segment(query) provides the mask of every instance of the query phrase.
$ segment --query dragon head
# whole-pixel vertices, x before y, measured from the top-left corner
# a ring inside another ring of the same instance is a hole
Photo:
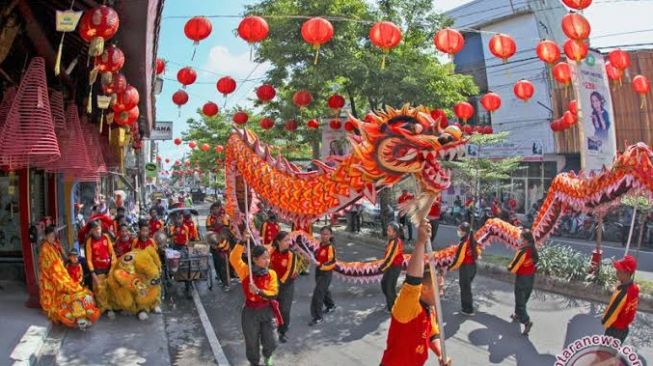
[[[413,174],[424,192],[435,194],[448,188],[451,184],[449,171],[441,166],[438,160],[451,160],[464,155],[467,141],[458,127],[452,125],[442,129],[440,119],[434,120],[425,106],[413,107],[406,105],[399,109],[388,107],[383,111],[368,114],[363,121],[350,117],[350,121],[360,130],[360,136],[350,136],[353,154],[361,162],[356,167],[369,179],[384,185],[391,185],[397,182],[406,174]]]

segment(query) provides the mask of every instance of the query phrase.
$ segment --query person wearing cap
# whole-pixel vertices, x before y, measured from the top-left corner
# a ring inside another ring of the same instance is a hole
[[[381,366],[420,366],[425,365],[429,357],[428,353],[429,349],[435,354],[441,366],[451,366],[451,358],[443,359],[441,347],[440,334],[435,307],[434,289],[430,271],[424,266],[425,258],[425,246],[430,237],[430,224],[425,219],[417,230],[417,238],[414,250],[408,264],[406,272],[406,278],[391,312],[391,320],[386,343],[386,347],[381,360]]]
[[[277,222],[277,218],[275,214],[271,214],[267,220],[263,224],[261,228],[261,233],[262,243],[271,253],[272,249],[272,244],[277,235],[280,231],[280,227]]]
[[[96,221],[92,221],[89,225],[90,231],[90,236],[86,239],[85,251],[88,269],[91,274],[95,299],[98,306],[102,312],[106,311],[109,318],[111,319],[115,318],[115,314],[112,310],[108,301],[107,284],[107,277],[112,264],[116,263],[117,259],[112,242],[108,234],[103,234],[100,224]]]
[[[117,258],[119,258],[131,250],[133,240],[129,231],[129,227],[125,224],[121,224],[118,230],[118,234],[114,244],[114,250]]]
[[[408,235],[408,241],[412,241],[412,225],[409,218],[405,215],[401,215],[399,218],[399,223],[406,227],[407,227]],[[409,193],[407,189],[402,189],[402,193],[398,199],[398,204],[402,204],[403,203],[414,199],[413,195]]]
[[[477,271],[476,264],[478,258],[479,250],[470,225],[467,221],[457,227],[457,234],[459,238],[459,242],[453,262],[449,265],[449,271],[459,270],[459,282],[461,301],[461,313],[469,316],[474,315],[472,288],[472,283]]]
[[[76,283],[83,285],[84,276],[83,269],[79,261],[79,252],[74,248],[68,252],[68,260],[66,264],[66,269],[72,280]]]
[[[189,230],[189,239],[192,241],[198,241],[199,239],[199,234],[197,226],[194,221],[191,212],[187,210],[185,210],[183,214],[184,220],[183,219],[183,224],[187,226]]]
[[[508,266],[508,270],[516,275],[514,288],[515,302],[515,311],[511,316],[511,320],[519,322],[525,326],[522,334],[527,336],[532,328],[533,324],[527,312],[527,304],[533,289],[535,275],[539,258],[533,235],[529,229],[522,229],[521,238],[521,244],[513,259]]]
[[[182,216],[178,213],[174,216],[173,227],[172,225],[169,230],[169,234],[172,236],[173,242],[173,249],[178,251],[187,248],[188,244],[190,240],[190,230],[187,225],[184,224]]]
[[[623,344],[629,332],[629,326],[634,320],[636,315],[639,298],[640,287],[634,282],[633,278],[637,265],[636,260],[632,256],[626,255],[620,260],[613,262],[619,284],[611,298],[602,319],[602,324],[605,329],[605,335],[618,339]]]
[[[162,230],[164,226],[164,222],[159,217],[158,210],[155,208],[151,208],[150,211],[149,230],[148,230],[150,237],[153,237],[158,231]]]
[[[386,299],[386,308],[389,313],[391,311],[397,296],[396,288],[398,279],[402,269],[404,246],[402,239],[403,233],[400,228],[399,224],[395,222],[391,222],[387,227],[386,232],[389,239],[386,246],[384,258],[380,268],[383,273],[381,283],[382,291]]]

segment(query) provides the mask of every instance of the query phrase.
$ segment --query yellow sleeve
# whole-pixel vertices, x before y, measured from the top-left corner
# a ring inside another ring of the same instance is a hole
[[[267,223],[268,222],[264,222],[262,225],[260,233],[262,234],[260,236],[263,242],[263,244],[268,244],[264,241],[266,241]]]
[[[423,310],[419,302],[422,286],[421,284],[417,285],[412,285],[406,282],[402,286],[394,305],[392,309],[392,316],[399,322],[404,324],[409,322],[416,318]]]
[[[90,237],[86,239],[85,250],[85,257],[86,255],[87,266],[90,272],[94,272],[93,260],[93,256],[91,248],[91,239]]]
[[[383,262],[381,266],[381,271],[383,272],[387,271],[390,267],[396,256],[398,251],[397,248],[398,248],[398,244],[397,240],[394,240],[389,244],[390,246],[387,251],[386,249],[386,254],[384,258]]]
[[[454,259],[453,263],[449,266],[449,271],[452,271],[458,269],[462,264],[466,257],[468,241],[466,241],[463,243],[458,245],[458,247]]]
[[[134,238],[132,241],[130,248],[132,250],[134,250],[136,247],[137,241],[138,243],[138,238]]]
[[[516,273],[519,269],[524,263],[526,259],[527,255],[526,250],[522,249],[515,254],[515,256],[509,265],[508,268],[512,273]]]
[[[628,297],[627,293],[617,290],[612,296],[608,305],[605,312],[602,322],[605,329],[609,329],[617,319],[619,315],[625,306]]]
[[[242,260],[242,255],[244,251],[244,245],[238,243],[231,252],[229,257],[229,261],[232,266],[240,279],[242,280],[249,275],[248,265]]]
[[[335,268],[336,261],[335,258],[335,253],[333,245],[329,245],[327,257],[327,261],[319,268],[324,271],[329,271]]]
[[[278,281],[276,272],[272,269],[269,269],[269,273],[271,277],[270,286],[269,288],[265,289],[261,289],[261,295],[266,298],[273,298],[277,296],[278,294]]]

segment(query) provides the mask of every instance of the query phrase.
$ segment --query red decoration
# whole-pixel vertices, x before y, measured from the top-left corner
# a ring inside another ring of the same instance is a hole
[[[616,68],[621,70],[625,70],[629,67],[631,62],[629,53],[620,49],[617,49],[612,51],[608,54],[608,58],[611,64]]]
[[[248,16],[242,19],[238,27],[237,31],[240,37],[249,43],[254,43],[259,42],[267,38],[269,31],[269,27],[266,21],[262,18],[258,16]]]
[[[267,118],[262,118],[259,123],[260,127],[264,129],[264,130],[268,130],[274,127],[274,122],[272,119],[265,117]]]
[[[526,102],[533,96],[535,91],[532,82],[523,79],[517,82],[516,82],[513,89],[515,96],[520,99]]]
[[[140,150],[142,147],[142,141],[138,140],[137,140],[133,142],[132,147],[135,150]]]
[[[203,105],[202,110],[203,114],[208,117],[212,117],[218,114],[219,113],[219,109],[218,105],[212,102],[208,102]]]
[[[433,120],[434,120],[437,124],[439,119],[439,124],[440,128],[444,128],[448,127],[448,118],[446,112],[442,109],[434,109],[432,110],[431,110],[430,114]]]
[[[107,95],[112,94],[118,94],[123,93],[126,91],[128,84],[126,78],[123,74],[119,73],[115,73],[111,74],[103,74],[101,81],[101,86],[103,93]]]
[[[112,73],[120,71],[124,65],[125,61],[125,56],[121,49],[114,45],[112,45],[104,50],[100,56],[96,58],[96,63],[95,68],[100,72],[110,72]]]
[[[224,151],[224,147],[221,145],[216,145],[215,150],[216,154],[217,152],[218,154],[223,152]]]
[[[337,94],[334,94],[328,98],[327,103],[328,107],[332,110],[336,112],[345,106],[345,98]]]
[[[236,88],[236,81],[232,78],[227,76],[219,79],[217,83],[217,90],[226,97],[229,94],[233,92]]]
[[[249,117],[247,113],[242,111],[238,111],[233,115],[232,120],[237,124],[241,125],[245,124],[248,120]]]
[[[186,167],[190,167],[191,163],[190,161],[186,161],[185,164]]]
[[[649,79],[643,75],[637,75],[633,77],[632,82],[632,87],[635,92],[643,96],[648,93],[650,92],[651,85]]]
[[[187,21],[184,27],[184,32],[187,38],[191,39],[196,44],[208,37],[212,31],[212,25],[209,19],[205,17],[200,16],[196,16]]]
[[[577,101],[574,99],[569,102],[568,107],[569,111],[576,116],[578,115]]]
[[[163,74],[165,72],[165,68],[166,64],[165,60],[161,59],[162,58],[157,58],[156,61],[156,74],[159,75]]]
[[[319,121],[316,119],[312,119],[308,121],[307,120],[306,126],[307,124],[307,128],[312,129],[318,129],[319,127]]]
[[[287,121],[286,120],[285,126],[284,126],[286,130],[291,132],[295,131],[298,127],[298,123],[296,120],[292,119]]]
[[[565,42],[564,47],[564,51],[568,58],[572,59],[578,62],[588,56],[589,48],[585,42],[586,41],[582,41],[570,39]]]
[[[204,152],[208,152],[210,149],[210,145],[206,143],[205,143],[201,145],[200,149]]]
[[[180,138],[175,138],[174,140],[174,144],[178,146],[181,145],[182,141],[182,139]]]
[[[454,29],[450,28],[446,28],[437,32],[434,37],[434,43],[436,48],[440,51],[448,54],[452,56],[457,53],[461,51],[464,47],[464,39],[461,33]]]
[[[128,126],[133,124],[138,118],[140,114],[138,106],[133,108],[125,111],[114,112],[114,122],[119,126]]]
[[[566,86],[570,84],[571,80],[571,70],[569,65],[565,62],[560,62],[554,66],[552,70],[553,76],[558,82]]]
[[[157,156],[156,159],[157,162],[161,162],[162,160],[163,159],[159,156]]]
[[[187,93],[183,90],[178,90],[173,94],[172,99],[175,104],[179,107],[180,107],[188,102],[189,97]]]
[[[564,129],[568,128],[574,125],[577,121],[577,116],[570,111],[565,111],[562,118]]]
[[[140,97],[137,89],[130,85],[128,85],[124,92],[116,95],[115,101],[112,107],[115,112],[120,112],[132,109],[133,108],[138,105]]]
[[[550,125],[550,127],[553,131],[557,132],[561,131],[565,129],[564,123],[561,118],[553,121]]]
[[[493,134],[493,130],[491,126],[487,125],[485,126],[481,126],[483,127],[479,128],[480,133],[485,134]]]
[[[326,19],[319,17],[314,17],[304,22],[301,29],[301,33],[303,38],[307,43],[311,44],[316,51],[315,59],[314,63],[317,64],[319,55],[319,48],[324,44],[328,42],[332,39],[334,32],[332,24]]]
[[[591,30],[590,24],[585,17],[578,13],[570,12],[563,17],[561,23],[562,29],[566,36],[571,39],[581,41],[589,38]]]
[[[80,35],[86,42],[90,43],[95,38],[101,38],[105,41],[111,39],[117,32],[120,24],[118,15],[116,11],[110,7],[102,5],[85,11],[80,21],[79,31]]]
[[[311,104],[313,100],[313,98],[310,92],[305,90],[298,90],[293,96],[293,103],[299,108],[305,107]]]
[[[170,161],[170,159],[166,158],[165,161],[165,163],[169,163]]]
[[[195,71],[190,67],[185,67],[181,69],[180,69],[177,74],[177,80],[182,84],[184,88],[188,85],[189,85],[193,84],[196,80],[197,79],[197,75]]]
[[[374,24],[371,28],[369,33],[369,37],[372,44],[381,49],[384,53],[381,66],[384,70],[386,54],[400,43],[402,36],[401,31],[398,26],[391,22],[387,21],[382,21]]]
[[[496,34],[492,36],[489,42],[489,48],[492,54],[498,58],[502,59],[504,63],[511,57],[515,54],[516,50],[516,45],[514,41],[511,36],[504,34]]]
[[[331,129],[336,130],[340,129],[342,125],[340,120],[336,119],[332,119],[329,123],[329,127],[330,125]]]
[[[621,83],[621,80],[624,74],[624,70],[614,67],[608,60],[605,65],[607,75],[610,80],[615,81],[620,81]]]
[[[501,98],[498,94],[491,92],[489,92],[482,96],[480,100],[481,105],[488,111],[492,113],[500,108],[501,104]]]
[[[465,125],[463,126],[462,127],[462,132],[466,134],[471,135],[473,133],[474,129],[474,127],[470,125]]]
[[[258,98],[261,102],[268,102],[272,100],[276,95],[276,91],[273,86],[272,86],[268,84],[264,84],[260,86],[256,89],[256,94]]]
[[[474,116],[474,108],[470,103],[466,102],[461,102],[456,104],[455,104],[453,108],[454,113],[458,118],[460,120],[464,123],[465,123]]]
[[[344,127],[345,131],[350,132],[354,131],[356,129],[354,124],[350,121],[346,121],[344,124]]]
[[[566,6],[576,10],[581,10],[585,9],[591,5],[592,1],[593,0],[562,0],[562,1]]]
[[[193,140],[188,143],[188,145],[191,149],[195,149],[197,145],[196,141]],[[187,162],[187,166],[189,166],[190,162]]]
[[[558,61],[560,58],[561,52],[559,47],[554,41],[548,40],[543,40],[538,43],[536,48],[536,52],[538,57],[544,62],[551,65]]]

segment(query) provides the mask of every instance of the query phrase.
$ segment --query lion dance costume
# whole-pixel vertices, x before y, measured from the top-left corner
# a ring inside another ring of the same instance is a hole
[[[109,292],[109,299],[113,309],[125,311],[134,314],[142,312],[150,312],[160,305],[161,295],[161,264],[159,256],[155,248],[151,246],[144,249],[133,250],[120,257],[116,265],[112,267],[107,281]]]

